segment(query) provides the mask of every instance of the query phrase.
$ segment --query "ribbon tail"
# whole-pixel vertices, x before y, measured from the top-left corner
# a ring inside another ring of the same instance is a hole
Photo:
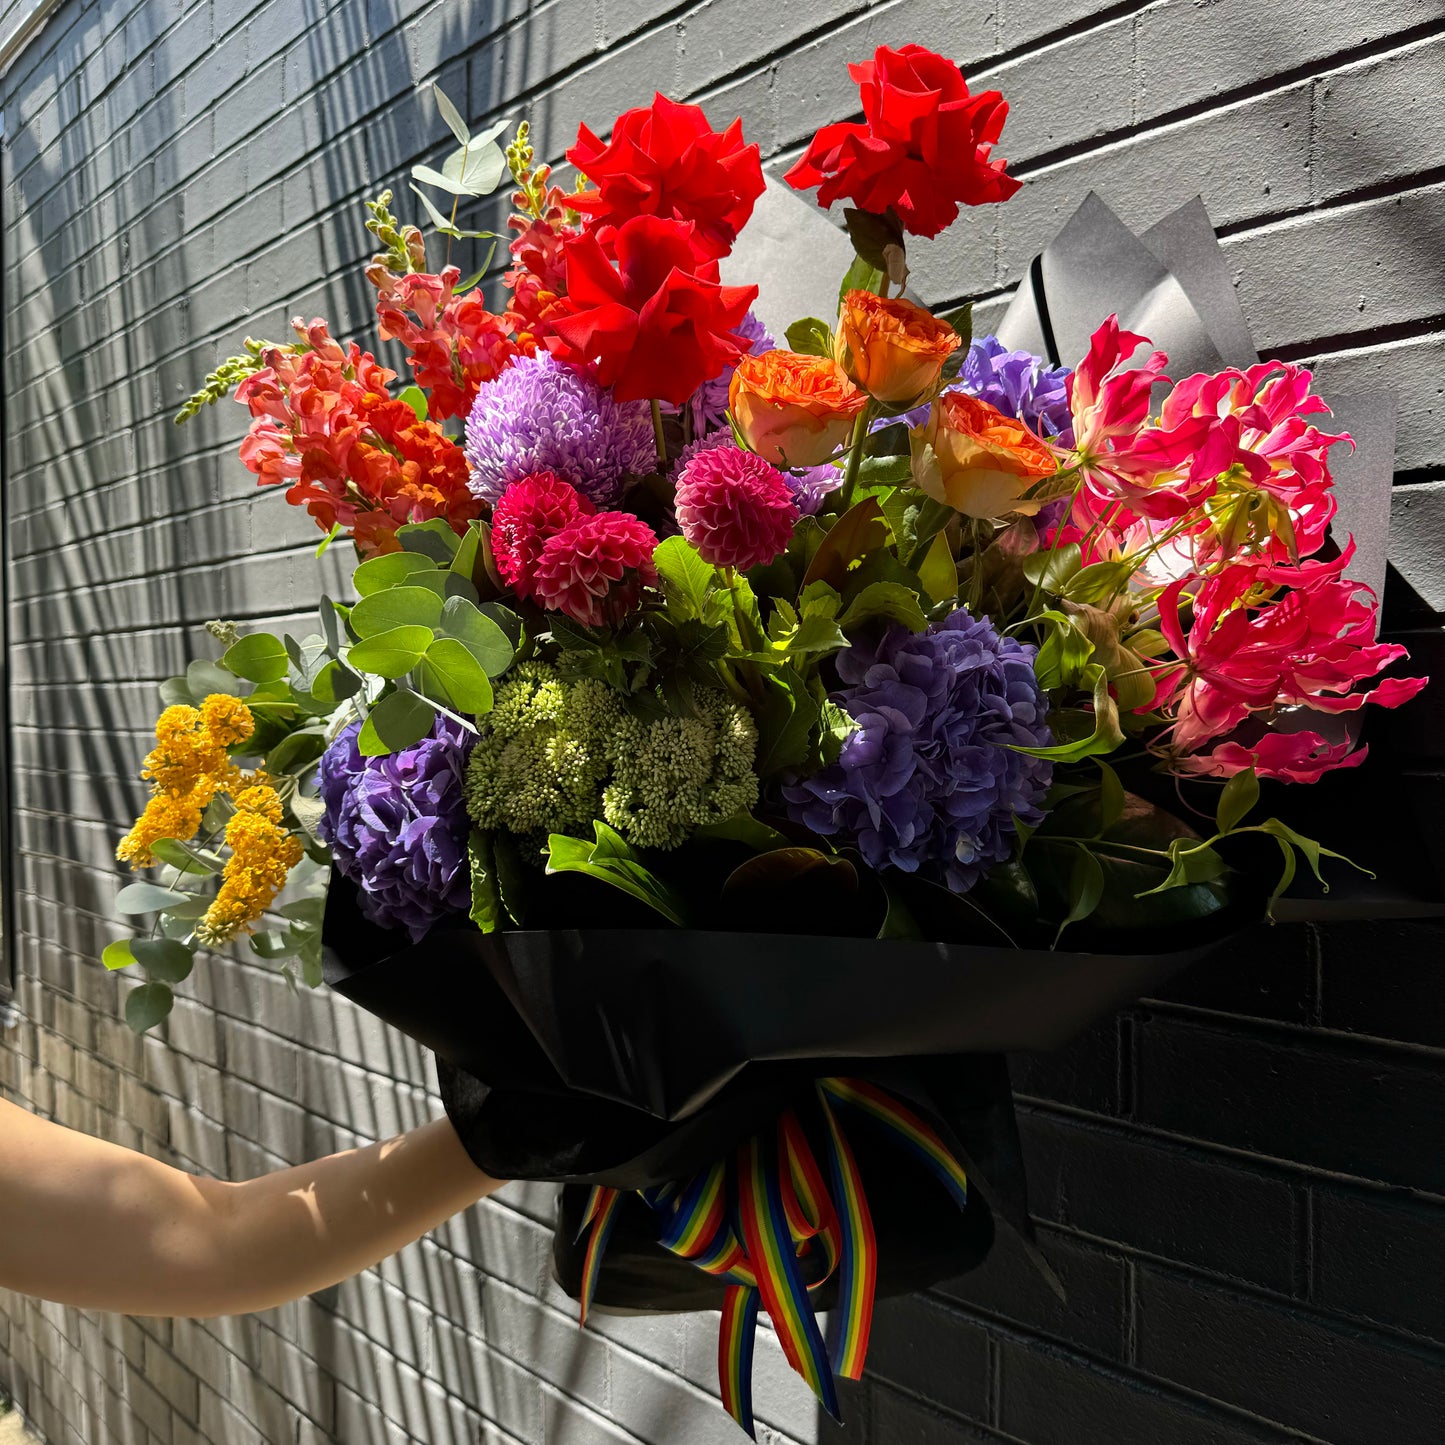
[[[580,1296],[580,1325],[585,1326],[599,1276],[602,1260],[614,1226],[622,1196],[617,1190],[595,1185],[584,1216],[583,1230],[592,1227],[584,1259]]]
[[[725,1292],[719,1336],[718,1364],[722,1401],[729,1414],[750,1437],[756,1439],[752,1397],[752,1373],[759,1295],[757,1290],[743,1285],[730,1285]]]
[[[857,1381],[863,1375],[869,1343],[875,1301],[878,1257],[876,1234],[857,1163],[826,1093],[820,1089],[819,1096],[828,1136],[829,1161],[840,1234],[840,1265],[838,1291],[839,1328],[832,1349],[832,1364],[836,1376]]]

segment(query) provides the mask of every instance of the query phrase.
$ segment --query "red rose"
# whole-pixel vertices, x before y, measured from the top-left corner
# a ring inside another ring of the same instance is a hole
[[[677,103],[658,93],[651,108],[631,110],[619,116],[606,145],[585,125],[580,126],[577,144],[565,154],[595,187],[568,198],[569,204],[589,218],[603,245],[610,248],[617,228],[635,216],[648,215],[694,223],[698,252],[713,259],[727,255],[765,185],[758,146],[744,144],[739,119],[721,133],[712,131],[701,107]]]
[[[956,218],[959,203],[972,205],[1007,200],[1022,184],[1005,173],[1006,162],[989,158],[1009,109],[997,90],[971,95],[956,64],[915,44],[897,50],[880,46],[873,60],[848,67],[861,90],[865,123],[843,122],[823,127],[785,179],[797,189],[819,188],[818,203],[825,207],[846,196],[862,209],[880,215],[893,206],[909,233],[934,237]]]
[[[616,269],[595,234],[587,233],[565,242],[567,292],[547,343],[556,356],[574,366],[594,368],[599,384],[612,388],[617,401],[657,400],[681,406],[700,385],[734,363],[747,347],[734,333],[757,294],[757,287],[720,286],[715,263],[698,261],[691,224],[641,215],[625,222],[615,231]]]

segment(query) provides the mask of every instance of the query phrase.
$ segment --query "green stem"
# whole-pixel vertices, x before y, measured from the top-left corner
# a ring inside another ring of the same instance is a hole
[[[1049,560],[1034,587],[1027,610],[1030,615],[1036,611],[1042,591],[1043,581],[1049,570],[1049,564],[1058,550],[1064,528],[1064,523],[1071,513],[1075,501],[1085,479],[1081,476],[1070,493],[1068,506],[1056,526],[1054,535],[1048,553]]]
[[[659,469],[665,471],[667,464],[667,454],[660,403],[657,399],[653,399],[650,404]]]
[[[854,502],[854,495],[861,465],[871,408],[866,405],[860,412],[854,424],[844,482],[839,495],[839,513],[846,513]]]

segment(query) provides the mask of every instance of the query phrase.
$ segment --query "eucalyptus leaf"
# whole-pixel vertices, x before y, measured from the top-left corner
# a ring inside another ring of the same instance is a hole
[[[237,676],[216,663],[208,660],[198,660],[191,663],[186,670],[186,684],[196,704],[203,702],[206,697],[215,694],[236,695]]]
[[[404,524],[396,530],[396,539],[404,550],[428,556],[439,566],[444,568],[450,565],[460,544],[460,537],[446,521],[440,518],[434,518],[425,522]]]
[[[364,639],[402,628],[415,627],[433,630],[440,625],[443,607],[441,596],[425,586],[402,585],[375,592],[361,599],[352,610],[351,623],[359,638]]]
[[[455,638],[443,636],[435,639],[427,650],[422,666],[428,679],[440,684],[446,702],[457,712],[474,716],[485,714],[492,709],[493,691],[487,674],[478,658],[465,643]]]
[[[166,939],[137,939],[130,945],[136,961],[140,963],[151,981],[172,984],[184,981],[191,973],[195,960],[194,951],[178,941]]]
[[[335,704],[355,695],[363,686],[362,679],[346,665],[337,660],[332,660],[321,669],[312,685],[312,696],[322,703]]]
[[[176,676],[165,680],[159,687],[160,700],[166,707],[178,705],[195,705],[196,700],[190,690],[187,680],[184,676]]]
[[[107,945],[101,954],[102,962],[108,970],[116,971],[130,966],[137,961],[133,951],[133,939],[126,938],[114,941]]]
[[[471,139],[468,127],[453,103],[435,82],[432,86],[433,96],[440,115],[460,144],[467,145]]]
[[[220,873],[224,865],[220,856],[211,851],[180,840],[172,839],[159,839],[151,845],[152,854],[162,862],[170,865],[182,873],[188,873],[194,876]]]
[[[462,644],[489,678],[501,676],[510,665],[515,655],[514,643],[502,626],[477,605],[462,597],[447,598],[442,608],[439,629],[442,636]]]
[[[415,585],[412,580],[414,574],[431,572],[437,569],[436,559],[413,551],[398,551],[377,556],[362,562],[353,573],[353,586],[359,597],[364,598],[385,589],[407,585]]]
[[[128,1026],[136,1033],[143,1033],[162,1022],[169,1014],[173,1006],[173,994],[169,986],[162,982],[149,982],[131,990],[125,1000],[125,1016]]]
[[[390,679],[401,677],[417,665],[433,640],[434,634],[430,628],[418,625],[397,627],[364,639],[352,646],[347,661],[356,670]]]
[[[141,914],[156,912],[171,906],[191,902],[189,895],[144,882],[135,882],[127,885],[121,889],[115,900],[115,907],[120,913]]]
[[[412,692],[398,690],[383,698],[370,710],[358,736],[358,750],[362,756],[383,756],[415,744],[431,730],[436,711],[425,699]]]

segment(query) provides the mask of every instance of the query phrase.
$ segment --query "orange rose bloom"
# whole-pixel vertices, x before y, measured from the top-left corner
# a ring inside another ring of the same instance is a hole
[[[889,404],[917,403],[936,387],[946,358],[961,345],[961,339],[952,328],[921,307],[902,298],[886,299],[865,290],[852,290],[844,297],[835,344],[835,357],[853,381],[879,401]]]
[[[732,379],[729,392],[730,409],[738,428],[751,449],[775,465],[803,467],[824,464],[849,437],[855,421],[868,402],[868,395],[855,386],[832,359],[775,350],[742,357]]]
[[[960,391],[948,391],[935,401],[925,422],[910,432],[913,480],[923,492],[969,516],[980,519],[997,518],[1009,512],[1034,513],[1042,503],[1023,500],[1023,493],[1038,481],[1057,472],[1060,465],[1049,447],[1020,421],[1006,416],[989,404]]]

